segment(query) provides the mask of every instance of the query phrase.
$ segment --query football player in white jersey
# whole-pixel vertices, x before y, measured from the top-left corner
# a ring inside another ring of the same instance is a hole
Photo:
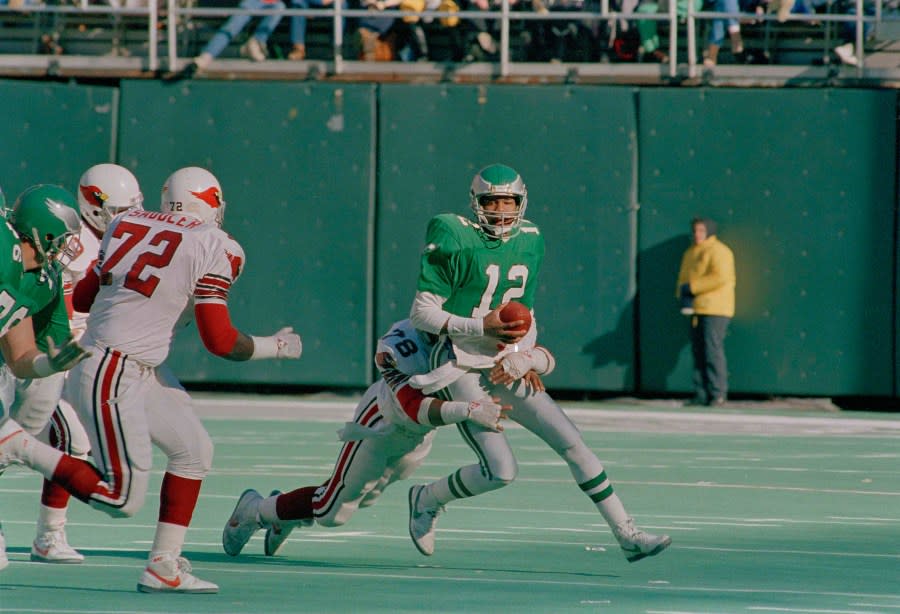
[[[338,433],[344,442],[330,477],[324,484],[299,488],[285,493],[274,492],[265,499],[255,490],[249,489],[242,494],[223,531],[223,548],[230,556],[238,555],[258,528],[267,528],[264,549],[266,555],[274,555],[295,526],[316,524],[331,527],[344,525],[358,508],[372,506],[387,486],[412,474],[430,451],[435,430],[439,426],[469,421],[495,432],[502,431],[501,421],[509,407],[498,405],[493,399],[486,397],[473,402],[447,401],[424,395],[410,384],[410,376],[429,371],[429,354],[438,337],[416,330],[408,320],[395,323],[379,341],[374,361],[381,376],[363,395],[352,419]],[[534,353],[549,357],[548,350],[539,347]]]
[[[93,353],[66,381],[66,394],[88,429],[95,469],[89,464],[42,444],[9,421],[0,428],[0,459],[25,464],[63,486],[74,495],[114,517],[130,517],[142,507],[148,485],[154,443],[169,457],[161,489],[158,522],[148,562],[136,586],[142,592],[216,593],[218,586],[191,575],[191,566],[180,554],[203,479],[209,470],[213,453],[211,440],[192,409],[190,397],[164,365],[176,322],[193,301],[193,313],[204,345],[213,354],[236,361],[270,358],[299,358],[302,350],[300,337],[288,326],[265,338],[246,335],[232,325],[227,304],[228,292],[243,268],[244,254],[240,245],[220,228],[225,205],[219,181],[209,172],[197,167],[185,167],[170,175],[163,188],[161,213],[134,209],[112,220],[101,242],[99,261],[76,287],[72,301],[76,310],[91,312],[80,344]]]
[[[480,170],[472,180],[469,197],[473,218],[442,213],[429,221],[416,295],[410,318],[417,329],[448,336],[451,343],[437,345],[431,362],[442,376],[431,381],[413,378],[426,394],[444,391],[449,399],[464,401],[491,396],[512,407],[508,417],[537,435],[566,462],[581,491],[591,499],[608,524],[630,563],[661,552],[672,542],[668,536],[656,536],[637,529],[612,486],[598,457],[586,446],[576,426],[545,391],[499,382],[491,375],[495,362],[512,349],[527,353],[536,339],[534,318],[526,334],[514,332],[525,322],[502,322],[498,312],[512,299],[532,309],[544,252],[543,238],[537,226],[524,218],[528,194],[521,176],[509,166],[494,164]],[[426,556],[434,553],[436,520],[447,503],[498,489],[514,481],[518,471],[516,459],[504,434],[468,421],[458,424],[458,431],[480,460],[428,485],[413,485],[409,491],[409,531],[416,548]],[[514,379],[520,379],[527,370],[511,364],[507,372]]]
[[[87,313],[74,310],[71,305],[73,288],[98,258],[100,240],[113,217],[131,208],[142,208],[143,196],[137,180],[129,170],[119,165],[104,163],[91,166],[81,176],[76,193],[82,224],[71,258],[62,263],[65,267],[62,273],[64,294],[68,311],[71,333],[74,339],[80,339],[86,327]],[[22,426],[41,440],[72,456],[87,458],[90,444],[87,434],[70,403],[61,397],[65,372],[35,380],[19,380],[13,414]],[[37,562],[62,563],[81,563],[85,557],[69,545],[65,531],[66,513],[70,494],[61,486],[45,479],[41,497],[36,536],[31,548],[31,560]]]

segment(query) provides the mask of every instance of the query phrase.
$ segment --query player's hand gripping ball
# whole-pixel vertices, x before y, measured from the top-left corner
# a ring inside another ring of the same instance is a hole
[[[527,332],[531,326],[532,320],[532,316],[530,311],[524,304],[514,301],[510,301],[499,313],[499,318],[506,323],[520,320],[524,322],[519,329],[507,331],[513,333],[518,333],[523,334]]]

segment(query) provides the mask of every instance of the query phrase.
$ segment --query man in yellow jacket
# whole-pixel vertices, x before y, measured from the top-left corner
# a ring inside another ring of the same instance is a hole
[[[724,404],[728,390],[728,377],[724,341],[728,326],[735,310],[735,292],[736,278],[733,251],[716,237],[716,224],[709,218],[695,218],[691,221],[693,244],[683,253],[677,284],[676,295],[681,302],[682,313],[690,316],[690,335],[694,364],[693,375],[694,397],[688,404],[716,406]]]

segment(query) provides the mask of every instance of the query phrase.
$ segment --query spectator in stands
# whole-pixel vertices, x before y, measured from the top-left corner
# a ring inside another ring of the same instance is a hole
[[[281,0],[241,0],[239,8],[247,10],[257,10],[261,9],[270,10],[273,14],[265,16],[261,19],[254,32],[240,49],[241,55],[257,62],[263,62],[268,57],[267,44],[268,39],[280,22],[285,5]],[[252,19],[253,15],[237,14],[230,17],[222,26],[204,48],[201,54],[196,57],[192,62],[194,70],[201,71],[207,69],[213,59],[219,56],[224,50],[240,33]]]
[[[692,235],[692,244],[683,254],[677,281],[676,292],[683,313],[690,317],[690,335],[694,365],[693,370],[694,397],[688,404],[718,406],[726,403],[728,387],[728,377],[724,341],[728,326],[735,310],[735,291],[736,279],[733,252],[715,236],[717,231],[714,221],[708,218],[694,218],[691,223]]]
[[[360,19],[358,30],[360,45],[360,59],[367,61],[386,61],[399,60],[407,62],[427,58],[428,54],[427,40],[418,16],[391,16],[392,11],[425,11],[425,0],[363,0],[366,7],[370,10],[370,14]]]
[[[304,16],[293,16],[290,20],[290,40],[292,44],[292,48],[287,57],[290,60],[300,61],[306,59],[306,26],[307,18]],[[326,8],[334,6],[334,0],[291,0],[291,7],[300,9],[319,8]],[[342,9],[346,10],[348,8],[346,0],[342,0],[341,5]],[[342,29],[346,34],[346,20],[342,18]]]
[[[470,31],[470,36],[474,38],[474,43],[471,48],[471,52],[466,59],[476,61],[496,57],[499,52],[498,42],[501,22],[495,19],[478,18],[465,21]],[[497,0],[467,0],[464,9],[471,11],[499,11],[501,2]],[[518,4],[518,0],[509,0],[510,7],[514,7]]]
[[[707,50],[705,50],[703,62],[704,66],[710,68],[717,65],[719,52],[724,42],[726,30],[730,39],[732,53],[737,63],[743,63],[744,55],[744,46],[738,19],[733,17],[722,19],[713,19],[710,25]],[[742,13],[741,0],[713,0],[713,11],[728,13]]]
[[[637,19],[634,25],[636,29],[636,37],[629,23],[618,25],[622,32],[613,43],[613,51],[618,57],[623,54],[633,56],[623,61],[637,61],[663,63],[670,61],[663,48],[658,33],[658,21],[649,19]],[[642,15],[662,13],[668,13],[668,0],[623,0],[621,12],[625,15],[631,15],[635,12]],[[676,12],[679,17],[683,18],[687,15],[689,2],[693,2],[695,12],[702,9],[703,0],[677,0]],[[636,42],[638,49],[633,49]]]
[[[855,22],[840,22],[839,27],[839,36],[843,42],[833,49],[841,63],[856,67],[859,63],[859,54],[855,48],[855,44],[857,31]],[[836,12],[841,12],[849,16],[856,16],[856,3],[851,0],[839,0],[835,5]],[[863,3],[863,14],[869,16],[876,14],[873,2],[867,1]],[[871,24],[865,23],[863,27],[863,40],[869,36],[871,29]]]

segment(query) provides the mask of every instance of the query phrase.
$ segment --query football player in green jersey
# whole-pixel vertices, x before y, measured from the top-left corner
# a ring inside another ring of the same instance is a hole
[[[74,196],[58,186],[40,184],[25,190],[10,209],[5,211],[5,220],[0,226],[0,343],[4,364],[0,366],[0,424],[11,422],[10,415],[16,409],[17,385],[26,385],[29,380],[46,377],[70,368],[86,357],[86,353],[70,338],[58,257],[72,257],[68,241],[79,232],[80,224]],[[0,530],[0,570],[8,564],[3,536]],[[34,416],[21,416],[22,421],[39,430],[44,426]]]
[[[433,372],[410,380],[425,393],[439,395],[457,401],[472,401],[491,396],[513,407],[507,416],[538,436],[565,460],[580,489],[589,497],[606,520],[629,562],[659,553],[672,542],[667,535],[655,536],[637,528],[612,486],[598,457],[586,446],[576,426],[546,392],[536,372],[548,374],[553,368],[544,352],[532,352],[537,337],[534,319],[526,333],[519,330],[523,321],[503,322],[498,313],[509,301],[516,300],[532,310],[544,253],[544,240],[537,226],[524,218],[528,200],[525,183],[515,169],[495,163],[478,171],[472,182],[469,196],[474,219],[448,214],[436,215],[428,225],[416,293],[410,317],[417,329],[446,336],[432,354]],[[447,503],[498,489],[514,481],[518,470],[516,459],[504,434],[467,421],[457,424],[461,434],[480,462],[460,468],[449,476],[426,485],[416,485],[409,489],[409,533],[417,549],[426,556],[434,553],[436,520]]]

